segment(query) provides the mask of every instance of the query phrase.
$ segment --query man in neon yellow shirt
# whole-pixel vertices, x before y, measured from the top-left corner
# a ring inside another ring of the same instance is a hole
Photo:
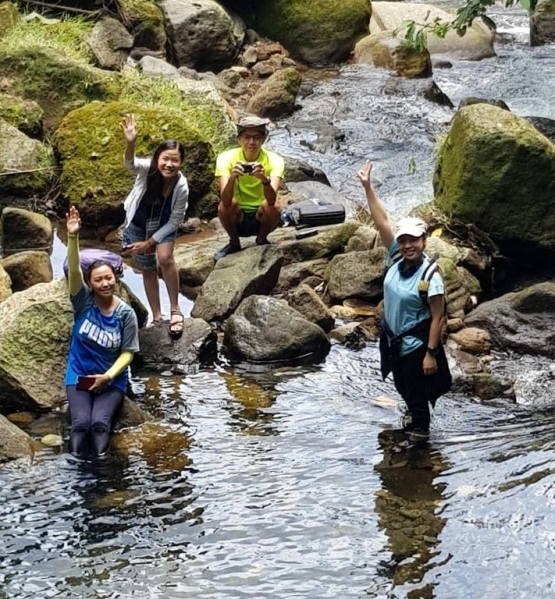
[[[220,199],[218,214],[221,223],[229,236],[229,243],[214,255],[215,260],[241,250],[240,237],[255,236],[257,245],[268,244],[267,235],[277,227],[280,217],[280,208],[277,202],[277,194],[284,171],[284,161],[281,156],[262,147],[267,137],[268,120],[253,116],[249,116],[240,120],[237,126],[237,136],[239,147],[221,153],[217,159],[215,175],[219,178]]]

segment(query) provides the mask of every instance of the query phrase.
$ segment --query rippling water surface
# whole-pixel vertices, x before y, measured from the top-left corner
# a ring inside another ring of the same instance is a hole
[[[400,416],[393,402],[379,397],[395,395],[391,385],[379,381],[377,352],[372,346],[356,353],[336,345],[323,365],[255,374],[217,368],[186,377],[146,377],[134,380],[139,403],[165,426],[162,443],[137,449],[102,466],[77,464],[55,448],[41,451],[33,464],[0,469],[0,598],[179,598],[234,599],[247,598],[464,598],[549,597],[555,595],[555,413],[535,413],[509,403],[481,404],[461,395],[443,398],[435,414],[431,445],[408,456],[392,454],[390,447]],[[415,97],[383,94],[384,75],[364,68],[346,67],[339,78],[320,83],[298,112],[274,133],[272,146],[322,167],[338,189],[356,200],[363,197],[352,174],[367,155],[376,161],[376,180],[391,210],[400,213],[430,197],[435,139],[447,130],[452,111]],[[553,48],[528,49],[525,13],[498,10],[497,18],[509,41],[498,47],[499,58],[477,63],[455,62],[453,68],[436,72],[435,79],[455,103],[467,94],[503,98],[517,114],[555,117],[555,53]],[[318,117],[347,133],[344,142],[324,152],[308,148],[317,137],[308,123]],[[140,278],[128,269],[125,279],[144,300]],[[58,275],[65,250],[57,243],[53,260]]]
[[[44,450],[30,467],[5,468],[1,473],[0,536],[2,543],[0,577],[6,597],[176,597],[237,598],[488,597],[549,597],[553,591],[555,414],[532,414],[510,404],[482,405],[467,398],[451,396],[441,401],[435,415],[431,445],[408,456],[393,454],[387,446],[400,417],[393,403],[374,398],[395,393],[377,378],[378,354],[372,347],[355,353],[335,345],[325,364],[308,370],[286,369],[258,375],[220,370],[203,372],[186,378],[136,379],[135,384],[142,405],[184,439],[181,451],[134,452],[128,459],[118,455],[107,466],[78,465],[56,450]]]

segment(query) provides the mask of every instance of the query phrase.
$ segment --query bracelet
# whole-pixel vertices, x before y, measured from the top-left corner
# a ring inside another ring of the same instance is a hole
[[[439,347],[427,347],[427,353],[431,355],[432,357],[436,358],[439,352]]]
[[[271,181],[270,177],[269,179],[268,177],[265,182],[264,180],[261,184],[265,186],[270,185]]]

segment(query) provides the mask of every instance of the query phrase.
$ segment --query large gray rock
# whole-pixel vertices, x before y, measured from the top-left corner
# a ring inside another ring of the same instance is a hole
[[[31,459],[34,454],[32,439],[24,432],[4,417],[0,415],[0,463],[7,462],[15,459],[24,458]]]
[[[537,284],[518,292],[510,293],[480,305],[467,316],[466,321],[467,326],[478,327],[490,332],[493,349],[512,349],[523,353],[543,355],[551,358],[555,357],[555,284],[548,282]]]
[[[325,332],[318,326],[308,321],[298,312],[289,306],[286,301],[264,296],[253,295],[242,302],[237,310],[227,321],[224,328],[224,344],[231,359],[255,362],[294,362],[299,360],[312,361],[319,360],[329,352],[330,344]]]
[[[248,248],[238,253],[230,255],[218,261],[214,269],[207,279],[195,301],[191,314],[194,318],[201,318],[207,322],[225,320],[234,310],[244,298],[254,294],[267,294],[273,289],[278,279],[283,260],[283,256],[279,249],[272,245],[261,246]]]
[[[328,292],[333,300],[340,301],[353,297],[371,301],[377,301],[383,294],[383,279],[385,271],[386,248],[378,248],[373,250],[353,252],[336,256],[331,260],[328,272]]]
[[[530,44],[534,46],[551,43],[555,42],[555,3],[551,0],[539,0],[530,15]]]
[[[141,329],[140,334],[140,344],[141,350],[137,355],[138,360],[145,368],[160,370],[170,369],[175,372],[189,372],[200,364],[213,363],[217,353],[216,334],[208,323],[201,319],[195,318],[185,318],[183,335],[177,340],[173,340],[168,333],[167,324],[161,324]]]
[[[404,2],[372,1],[372,17],[370,21],[370,33],[399,30],[398,36],[402,38],[408,21],[414,21],[421,25],[425,23],[432,24],[436,18],[445,23],[450,22],[454,19],[454,15],[434,6],[427,4]],[[493,48],[494,34],[485,25],[476,20],[463,36],[459,36],[455,31],[450,31],[443,39],[428,32],[427,41],[428,52],[433,55],[443,55],[460,59],[475,60],[496,56]]]
[[[330,187],[329,181],[325,173],[321,170],[299,159],[284,156],[285,167],[284,178],[288,185],[293,182],[312,181],[318,182]]]
[[[25,250],[33,250],[50,251],[52,246],[53,230],[51,222],[46,216],[23,209],[8,207],[3,210],[0,226],[1,226],[2,244],[4,255]]]
[[[274,293],[282,293],[291,290],[307,280],[313,282],[309,285],[313,287],[324,281],[325,273],[330,261],[324,258],[315,260],[289,264],[283,267],[281,270],[277,285],[274,289]],[[311,284],[316,282],[316,285]]]
[[[98,64],[101,68],[112,69],[118,69],[124,65],[134,44],[134,38],[117,19],[105,17],[96,22],[91,33],[87,39],[87,42],[91,48]]]
[[[17,292],[22,291],[36,284],[50,282],[53,278],[53,271],[48,253],[41,251],[26,251],[13,254],[1,260],[0,263],[8,274],[12,283],[12,292]]]
[[[333,316],[318,294],[308,285],[302,284],[290,293],[287,298],[288,303],[308,320],[320,326],[325,332],[329,332],[333,327],[335,320]]]
[[[178,66],[186,66],[201,71],[219,71],[230,66],[237,55],[244,41],[245,25],[238,17],[229,13],[219,4],[213,0],[162,0],[160,5],[165,17],[167,34],[171,42],[172,51]]]

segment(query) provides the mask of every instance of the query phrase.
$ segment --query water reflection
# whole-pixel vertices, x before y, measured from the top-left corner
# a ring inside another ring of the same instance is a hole
[[[383,574],[390,578],[395,588],[401,587],[407,589],[409,599],[421,599],[434,597],[433,585],[427,584],[420,586],[426,573],[433,567],[433,559],[438,553],[439,536],[445,525],[446,519],[440,515],[443,503],[443,495],[446,485],[435,481],[437,477],[448,468],[448,464],[440,452],[431,448],[428,442],[401,453],[394,451],[395,444],[405,438],[402,430],[385,430],[380,433],[379,437],[383,450],[383,458],[375,467],[381,480],[382,488],[376,492],[375,507],[379,517],[379,525],[384,529],[389,541],[388,546],[391,552],[391,559],[383,564]]]

